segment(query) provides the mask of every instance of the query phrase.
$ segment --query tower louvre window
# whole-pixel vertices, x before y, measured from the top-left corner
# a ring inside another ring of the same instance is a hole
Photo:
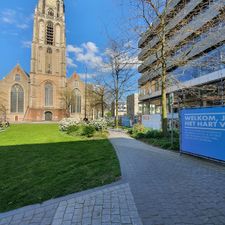
[[[47,24],[46,33],[46,44],[49,45],[53,45],[54,39],[54,27],[52,22],[48,22]]]

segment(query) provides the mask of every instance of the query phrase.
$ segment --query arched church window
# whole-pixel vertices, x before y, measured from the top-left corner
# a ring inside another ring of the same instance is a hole
[[[74,88],[73,93],[71,108],[71,113],[81,113],[81,95],[80,90],[76,89],[75,90]]]
[[[18,74],[16,74],[15,77],[15,81],[19,82],[21,79],[20,75]]]
[[[49,45],[53,45],[54,39],[54,26],[52,22],[50,20],[47,24],[46,31],[46,44]]]
[[[53,106],[53,85],[50,83],[46,83],[45,86],[45,106]]]
[[[12,87],[11,92],[11,112],[14,113],[23,113],[24,111],[24,91],[22,87],[18,84],[16,84]]]

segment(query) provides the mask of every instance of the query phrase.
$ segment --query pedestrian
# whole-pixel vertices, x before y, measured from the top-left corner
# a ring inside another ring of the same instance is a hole
[[[5,123],[5,127],[7,128],[10,127],[10,124],[7,120]]]

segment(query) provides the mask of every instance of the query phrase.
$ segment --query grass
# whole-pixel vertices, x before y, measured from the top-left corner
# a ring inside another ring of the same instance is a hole
[[[117,180],[120,176],[120,169],[118,160],[115,151],[105,135],[97,135],[90,139],[83,137],[73,137],[59,131],[56,124],[23,124],[19,125],[14,125],[5,131],[0,133],[0,211],[3,212],[21,207],[27,205],[43,202],[43,201],[65,195],[110,183]]]

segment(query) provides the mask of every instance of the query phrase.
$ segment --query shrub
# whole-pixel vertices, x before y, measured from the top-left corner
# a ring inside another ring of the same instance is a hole
[[[76,133],[79,131],[80,127],[80,125],[73,125],[69,127],[68,127],[66,131],[68,135],[69,134],[77,132]]]
[[[107,122],[105,118],[99,118],[101,119],[97,119],[90,122],[90,125],[94,127],[96,131],[102,131],[107,129]]]
[[[105,119],[108,127],[114,127],[115,125],[115,119],[112,117],[106,117]]]
[[[133,134],[133,128],[128,128],[127,133],[131,135]]]
[[[59,122],[59,127],[61,131],[69,131],[67,130],[71,127],[78,126],[79,124],[79,123],[76,119],[72,118],[66,118],[64,119]]]
[[[112,119],[108,119],[108,120],[104,118],[97,119],[89,122],[90,123],[81,121],[79,123],[76,119],[72,118],[66,118],[61,121],[60,120],[59,126],[60,130],[66,132],[67,134],[80,135],[84,136],[91,137],[94,135],[95,131],[101,131],[101,132],[106,130],[108,124],[112,124]]]
[[[144,133],[148,130],[141,124],[135,124],[133,128],[133,133],[135,134],[140,133]]]
[[[139,133],[134,134],[134,137],[138,139],[146,138],[145,137],[145,133],[143,133],[139,132]]]
[[[163,132],[158,130],[150,130],[146,132],[145,137],[146,138],[155,138],[159,139],[164,137],[163,134]]]
[[[81,125],[81,131],[82,129],[81,134],[82,136],[91,137],[93,137],[94,134],[96,130],[95,131],[95,127],[89,124],[85,124],[87,125]]]

